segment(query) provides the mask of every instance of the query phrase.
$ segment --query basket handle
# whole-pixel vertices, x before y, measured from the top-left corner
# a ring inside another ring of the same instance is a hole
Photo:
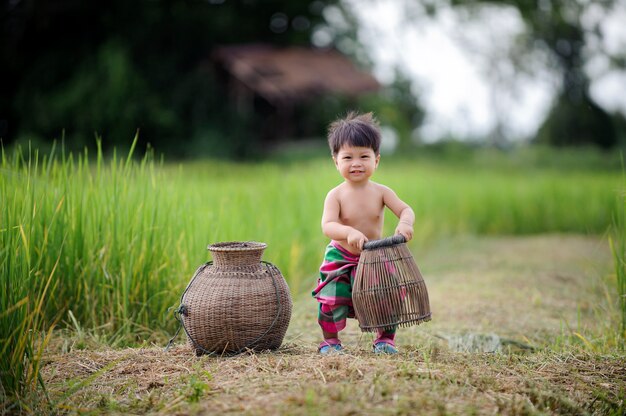
[[[363,250],[368,250],[396,245],[401,244],[407,242],[404,236],[400,234],[397,234],[390,237],[385,238],[376,240],[371,240],[363,244]]]

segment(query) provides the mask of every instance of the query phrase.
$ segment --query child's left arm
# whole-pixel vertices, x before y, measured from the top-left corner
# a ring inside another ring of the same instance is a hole
[[[383,187],[383,203],[400,219],[397,228],[396,226],[395,234],[400,234],[404,236],[407,242],[413,238],[415,215],[411,207],[399,198],[394,191],[387,187]]]

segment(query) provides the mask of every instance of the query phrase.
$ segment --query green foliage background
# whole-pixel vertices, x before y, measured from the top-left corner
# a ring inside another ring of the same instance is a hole
[[[265,154],[267,144],[260,142],[259,128],[264,116],[257,112],[243,113],[234,111],[228,101],[228,90],[218,78],[211,58],[215,48],[222,45],[263,43],[280,46],[311,45],[314,32],[322,26],[333,35],[329,45],[349,55],[360,65],[367,68],[370,58],[364,45],[359,44],[359,26],[352,9],[340,0],[208,0],[142,0],[129,2],[116,0],[100,3],[71,1],[51,2],[25,0],[6,4],[0,16],[2,31],[0,38],[0,78],[11,81],[0,84],[0,138],[5,145],[17,142],[48,148],[54,139],[63,140],[67,148],[80,151],[86,146],[94,148],[94,137],[101,137],[104,151],[125,147],[139,129],[139,148],[144,151],[148,144],[172,158],[209,155],[213,157],[252,158]],[[587,59],[590,35],[601,36],[601,29],[584,27],[581,18],[591,6],[610,11],[617,1],[609,0],[597,5],[564,1],[539,2],[488,0],[457,0],[447,2],[419,1],[402,3],[407,25],[420,25],[415,15],[425,19],[454,8],[468,18],[482,7],[508,7],[517,9],[527,28],[507,56],[516,72],[532,74],[533,66],[532,51],[542,50],[563,80],[553,107],[536,137],[537,142],[559,146],[593,144],[609,149],[626,140],[626,123],[621,115],[608,113],[594,102],[589,93],[590,80],[584,69]],[[426,111],[420,101],[420,92],[406,74],[398,72],[394,82],[375,94],[355,99],[331,96],[317,97],[294,108],[296,136],[322,138],[329,121],[351,109],[375,111],[382,123],[392,126],[399,132],[401,146],[409,147],[414,130],[421,125]],[[326,20],[325,9],[343,15],[343,24],[331,26]],[[605,56],[613,69],[624,69],[623,57],[610,55]],[[359,7],[371,7],[372,1],[359,2]],[[281,27],[272,24],[283,18]]]
[[[200,150],[215,156],[233,156],[230,144],[250,135],[249,141],[254,142],[254,132],[247,114],[240,115],[228,110],[226,89],[216,81],[210,55],[216,46],[243,43],[266,43],[276,45],[309,45],[313,28],[323,22],[322,9],[336,1],[194,1],[144,0],[129,2],[118,0],[102,3],[78,2],[37,2],[28,0],[8,5],[0,16],[4,32],[0,39],[1,77],[14,81],[0,86],[0,135],[6,144],[18,139],[25,144],[29,142],[43,144],[63,138],[67,148],[78,150],[93,146],[95,136],[101,136],[104,150],[126,146],[139,128],[141,148],[150,143],[161,152],[176,156],[197,155]],[[271,24],[276,15],[288,18],[286,27],[272,30]],[[291,25],[296,17],[307,24]]]

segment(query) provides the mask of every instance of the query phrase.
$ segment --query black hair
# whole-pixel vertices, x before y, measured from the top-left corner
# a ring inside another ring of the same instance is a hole
[[[371,148],[378,156],[380,147],[381,137],[378,121],[376,120],[371,112],[362,114],[352,111],[344,118],[337,120],[330,124],[328,131],[328,143],[333,156],[336,156],[340,149],[345,145],[356,147],[366,147]]]

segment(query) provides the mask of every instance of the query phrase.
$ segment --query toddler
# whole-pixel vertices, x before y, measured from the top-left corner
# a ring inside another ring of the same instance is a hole
[[[404,235],[407,242],[413,237],[413,226],[415,218],[413,210],[389,188],[370,180],[380,161],[379,151],[381,138],[378,124],[371,113],[363,114],[351,112],[347,116],[332,123],[329,128],[328,140],[335,166],[345,181],[329,191],[325,200],[321,224],[324,234],[332,240],[326,249],[317,286],[312,293],[319,303],[318,321],[321,327],[324,339],[319,346],[319,353],[324,354],[333,353],[343,349],[337,333],[346,327],[346,319],[354,316],[351,294],[353,281],[359,256],[366,241],[382,238],[384,211],[386,206],[400,219],[394,233]],[[378,354],[396,354],[395,329],[391,331],[379,331],[372,350]]]

